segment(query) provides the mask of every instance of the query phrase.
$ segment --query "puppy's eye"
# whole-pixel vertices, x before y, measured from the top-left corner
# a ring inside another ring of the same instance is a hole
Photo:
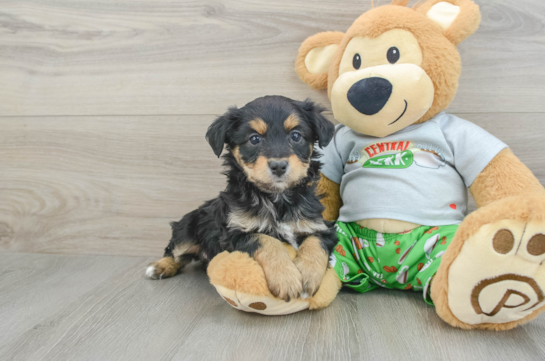
[[[359,54],[357,53],[356,53],[353,58],[353,66],[356,70],[360,68],[361,66],[361,58]]]
[[[256,145],[261,142],[261,137],[258,135],[252,135],[249,139],[249,140],[252,145]]]
[[[292,132],[290,135],[291,140],[295,142],[297,142],[301,141],[302,137],[302,135],[298,132]]]
[[[387,52],[387,58],[388,62],[392,64],[396,63],[399,59],[400,57],[400,53],[398,48],[396,47],[391,47]]]

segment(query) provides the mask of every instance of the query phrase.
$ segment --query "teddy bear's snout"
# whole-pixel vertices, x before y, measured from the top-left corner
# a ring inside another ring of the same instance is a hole
[[[359,112],[366,115],[373,115],[379,112],[385,105],[388,101],[391,95],[393,87],[389,80],[379,77],[370,77],[358,81],[351,86],[347,93],[348,102]]]

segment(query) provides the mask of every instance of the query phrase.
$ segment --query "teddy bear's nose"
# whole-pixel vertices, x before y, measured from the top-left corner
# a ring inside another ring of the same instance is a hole
[[[347,93],[348,100],[353,107],[361,113],[367,115],[373,115],[379,112],[387,102],[392,92],[392,84],[386,79],[378,77],[373,77],[367,78],[358,81],[351,86]]]

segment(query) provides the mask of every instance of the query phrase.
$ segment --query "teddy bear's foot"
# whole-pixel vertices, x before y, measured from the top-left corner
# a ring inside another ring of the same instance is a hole
[[[286,315],[308,309],[317,309],[326,307],[334,300],[341,286],[341,282],[332,268],[328,268],[318,291],[313,297],[305,299],[297,298],[287,302],[272,295],[268,288],[264,272],[257,262],[246,253],[236,252],[224,252],[217,255],[210,263],[207,270],[211,283],[223,299],[234,308],[242,311],[260,313],[266,315]],[[290,247],[290,257],[295,259],[295,251]]]
[[[239,252],[224,252],[217,255],[210,263],[207,271],[211,282],[223,299],[233,307],[241,311],[261,313],[267,315],[282,315],[297,312],[309,308],[309,300],[293,299],[287,302],[279,298],[274,297],[268,288],[266,278],[263,270],[256,261],[245,253]]]
[[[438,282],[438,288],[444,288],[439,292],[432,287],[432,298],[437,296],[437,310],[440,316],[452,325],[464,328],[479,328],[499,330],[506,330],[535,318],[545,307],[545,221],[526,221],[520,220],[501,220],[482,225],[476,233],[466,239],[461,248],[451,250],[459,253],[454,257],[444,258],[439,272],[433,282]]]
[[[218,285],[214,285],[217,291],[224,299],[228,303],[234,308],[246,312],[253,312],[268,315],[285,315],[301,311],[309,308],[309,300],[293,299],[288,302],[272,296],[259,296],[237,291]]]

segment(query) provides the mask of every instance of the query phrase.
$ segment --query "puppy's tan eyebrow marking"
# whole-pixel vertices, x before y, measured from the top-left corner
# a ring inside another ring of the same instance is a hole
[[[290,114],[292,115],[288,116],[284,122],[284,127],[286,131],[289,131],[296,127],[298,124],[299,126],[299,120],[296,115]]]
[[[266,123],[261,119],[259,118],[257,118],[249,122],[250,126],[258,133],[262,135],[266,133],[267,129],[268,128]]]

